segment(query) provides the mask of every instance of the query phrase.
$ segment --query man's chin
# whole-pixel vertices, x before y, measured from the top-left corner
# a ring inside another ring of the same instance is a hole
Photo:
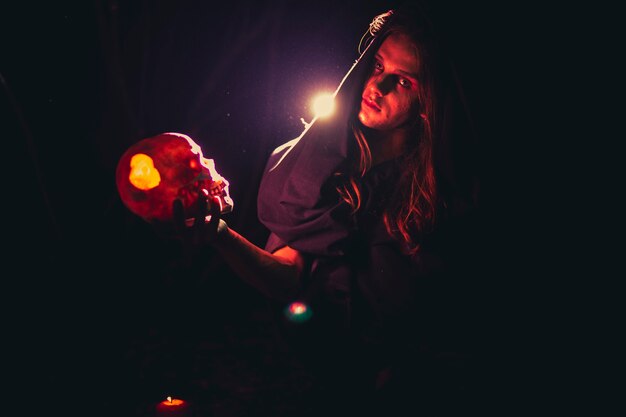
[[[372,129],[376,129],[377,124],[372,118],[367,110],[362,109],[359,114],[358,116],[358,120],[360,121],[363,126]]]

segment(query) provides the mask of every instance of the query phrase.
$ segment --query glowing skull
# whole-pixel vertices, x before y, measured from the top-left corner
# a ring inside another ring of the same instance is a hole
[[[222,213],[231,212],[234,204],[228,192],[229,182],[217,173],[213,159],[204,158],[200,147],[187,135],[169,132],[144,139],[133,145],[121,156],[116,169],[116,185],[122,201],[128,209],[148,222],[159,221],[170,221],[173,217],[173,202],[177,199],[181,199],[186,219],[194,218],[199,192],[219,197]]]

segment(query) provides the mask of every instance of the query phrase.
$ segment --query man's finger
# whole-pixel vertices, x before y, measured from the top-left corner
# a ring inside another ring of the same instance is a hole
[[[212,196],[209,201],[209,209],[211,217],[211,221],[213,222],[217,222],[221,216],[221,212],[222,208],[221,201],[218,196]]]
[[[209,229],[212,233],[216,233],[218,229],[221,216],[221,211],[222,209],[221,202],[218,197],[212,195],[209,199],[209,212],[210,214]]]
[[[182,232],[185,228],[185,222],[183,204],[181,200],[177,198],[174,200],[172,208],[173,210],[173,220],[174,226],[177,232]]]
[[[198,229],[204,225],[208,207],[207,196],[201,191],[198,196],[197,205],[197,210],[194,221],[194,228]]]

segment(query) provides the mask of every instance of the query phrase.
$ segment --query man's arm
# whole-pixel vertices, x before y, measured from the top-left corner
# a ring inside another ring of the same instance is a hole
[[[287,302],[293,300],[297,295],[305,263],[303,254],[287,245],[271,253],[257,246],[228,226],[226,222],[221,218],[220,203],[217,197],[209,197],[205,195],[198,198],[197,214],[191,226],[187,226],[182,206],[182,202],[177,199],[174,203],[174,222],[183,239],[200,246],[209,245],[217,251],[224,260],[239,277],[268,297],[275,300]],[[210,213],[210,220],[206,221],[206,212]]]
[[[287,245],[271,253],[257,246],[228,226],[224,221],[220,220],[217,236],[211,244],[237,275],[246,282],[257,289],[266,296],[275,300],[287,302],[294,299],[297,294],[305,264],[303,254]]]

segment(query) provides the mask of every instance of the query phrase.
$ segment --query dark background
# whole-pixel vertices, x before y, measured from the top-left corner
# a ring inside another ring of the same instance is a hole
[[[204,262],[163,237],[121,205],[115,186],[115,168],[120,155],[136,141],[168,130],[192,136],[229,182],[235,210],[225,217],[230,226],[261,246],[268,234],[256,218],[256,190],[265,161],[273,148],[302,132],[301,118],[312,119],[309,101],[317,90],[333,90],[357,56],[356,48],[372,17],[391,8],[392,3],[380,1],[328,1],[304,2],[239,0],[220,3],[188,0],[126,1],[93,1],[24,2],[2,9],[0,121],[4,157],[4,205],[8,247],[2,292],[6,318],[7,379],[19,394],[22,416],[56,408],[63,414],[136,416],[151,414],[153,405],[169,394],[193,401],[200,415],[231,416],[264,415],[295,415],[306,402],[310,378],[280,334],[280,309],[239,281],[215,255],[204,254]],[[523,91],[531,87],[529,79],[519,76],[529,64],[519,56],[529,47],[517,27],[528,11],[523,5],[495,6],[487,2],[432,1],[433,18],[443,34],[466,89],[467,99],[481,142],[484,229],[477,239],[484,243],[489,264],[480,276],[473,276],[481,305],[475,306],[485,321],[475,337],[482,354],[514,374],[525,367],[524,357],[513,357],[534,342],[520,339],[511,351],[508,338],[524,330],[523,318],[533,313],[513,309],[521,297],[525,264],[508,261],[516,254],[511,234],[524,231],[526,219],[517,217],[517,203],[511,188],[518,175],[510,168],[520,145],[520,133],[512,122]]]

